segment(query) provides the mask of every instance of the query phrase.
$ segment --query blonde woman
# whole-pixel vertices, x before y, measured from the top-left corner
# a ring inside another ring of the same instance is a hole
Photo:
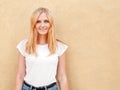
[[[58,88],[61,90],[68,90],[68,85],[66,73],[65,68],[65,61],[66,63],[65,56],[65,51],[67,50],[68,46],[55,38],[54,25],[53,19],[48,9],[46,8],[37,8],[33,13],[31,19],[31,28],[30,35],[29,39],[25,39],[20,42],[17,46],[19,57],[18,67],[18,71],[16,77],[15,90],[58,90]]]

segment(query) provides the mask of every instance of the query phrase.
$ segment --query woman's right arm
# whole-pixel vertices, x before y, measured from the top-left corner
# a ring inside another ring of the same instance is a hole
[[[26,67],[25,62],[25,57],[22,55],[21,54],[19,51],[18,56],[19,59],[18,64],[18,69],[16,77],[15,86],[15,90],[22,90],[23,80],[24,82],[25,70]]]

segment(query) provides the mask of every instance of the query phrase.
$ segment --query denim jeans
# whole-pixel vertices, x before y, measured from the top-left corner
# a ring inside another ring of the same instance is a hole
[[[58,90],[58,89],[57,85],[52,86],[54,87],[46,88],[45,86],[45,90]],[[35,90],[37,89],[32,89],[24,84],[22,88],[22,90]]]

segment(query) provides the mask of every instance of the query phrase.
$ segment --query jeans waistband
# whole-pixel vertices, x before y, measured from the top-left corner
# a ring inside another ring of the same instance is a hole
[[[36,87],[31,85],[24,81],[24,84],[32,89],[39,90],[45,90],[46,87],[47,89],[52,87],[57,84],[56,83],[56,82],[50,84],[45,86]]]

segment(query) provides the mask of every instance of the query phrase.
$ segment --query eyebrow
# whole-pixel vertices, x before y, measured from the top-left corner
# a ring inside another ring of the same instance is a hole
[[[49,22],[49,20],[45,19],[44,22]],[[42,20],[37,20],[37,22],[36,23],[42,22],[40,21]]]
[[[40,20],[36,20],[38,21],[36,23],[42,22]]]
[[[45,19],[47,20],[43,20],[49,22],[49,20]]]

